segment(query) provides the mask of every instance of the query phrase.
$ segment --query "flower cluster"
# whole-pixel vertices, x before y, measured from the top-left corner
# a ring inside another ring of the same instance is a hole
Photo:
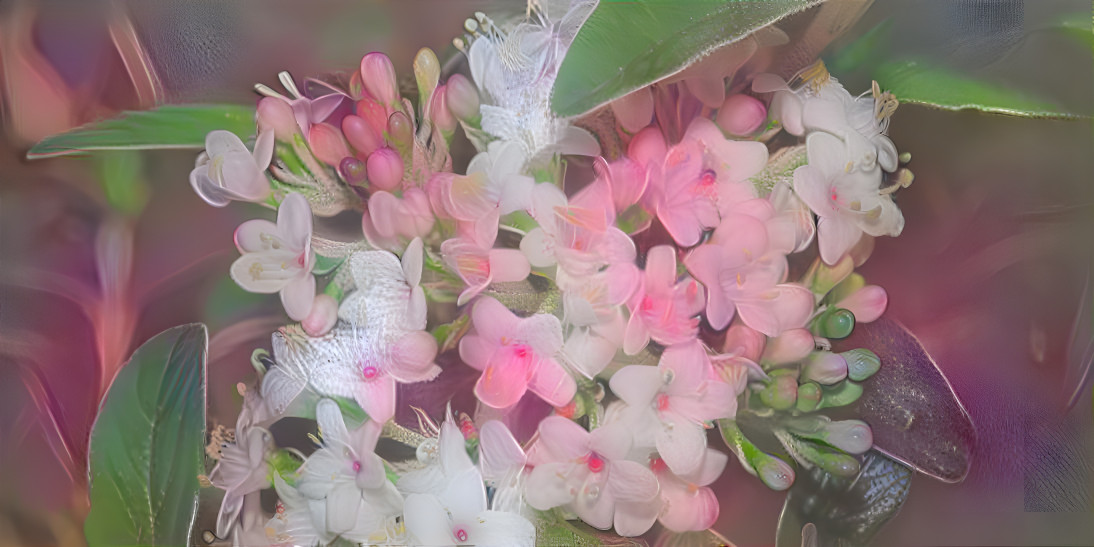
[[[240,199],[277,208],[276,222],[255,219],[240,226],[234,239],[242,255],[231,267],[232,278],[250,292],[279,293],[288,317],[295,322],[273,334],[272,357],[255,354],[261,379],[245,396],[245,409],[211,479],[225,494],[217,534],[274,544],[325,545],[341,539],[364,544],[533,545],[537,519],[553,513],[626,536],[642,535],[656,524],[675,532],[706,530],[718,519],[719,501],[712,486],[730,460],[726,452],[710,444],[708,432],[717,429],[742,466],[773,488],[789,487],[794,468],[757,448],[735,424],[740,411],[773,417],[772,432],[797,464],[843,474],[858,470],[854,457],[872,446],[869,427],[855,420],[833,422],[814,411],[852,402],[881,363],[864,348],[834,354],[829,340],[847,337],[855,323],[878,319],[887,304],[886,292],[852,272],[869,254],[873,236],[900,234],[904,222],[892,194],[911,180],[885,130],[897,101],[879,90],[853,97],[818,63],[788,82],[762,71],[773,29],[765,29],[713,70],[644,88],[612,103],[611,154],[578,121],[556,118],[548,107],[549,90],[567,47],[593,4],[577,1],[561,13],[532,9],[529,18],[503,27],[480,14],[457,43],[468,57],[472,78],[452,74],[442,83],[439,59],[423,49],[414,62],[417,103],[400,95],[394,68],[385,55],[371,52],[341,85],[308,79],[303,94],[287,73],[280,78],[287,96],[261,85],[253,149],[230,132],[212,132],[190,178],[196,193],[215,207]],[[420,411],[417,430],[399,422],[401,395],[418,383],[442,381],[440,364],[473,370],[476,407],[436,425]],[[319,426],[311,454],[276,446],[266,427],[284,416],[311,417]],[[333,242],[313,234],[313,221],[349,211],[361,218],[361,238]],[[479,149],[464,169],[456,168],[448,150],[460,131]],[[413,446],[417,456],[402,460],[377,450],[382,436]],[[256,493],[272,487],[279,499],[275,515],[263,515]],[[537,419],[518,440],[521,416]],[[565,170],[566,161],[593,168]]]

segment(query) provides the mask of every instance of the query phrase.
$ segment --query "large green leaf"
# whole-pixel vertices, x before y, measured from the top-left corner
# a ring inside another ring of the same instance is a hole
[[[679,71],[716,48],[733,42],[788,15],[817,4],[823,0],[637,0],[631,1],[603,0],[579,30],[560,67],[551,96],[551,108],[558,116],[576,116]]]
[[[120,117],[97,122],[46,138],[31,148],[27,155],[28,159],[45,158],[105,150],[179,149],[203,149],[206,135],[211,131],[219,129],[227,130],[245,139],[255,132],[254,108],[240,105],[215,104],[211,105],[166,105],[152,110],[124,112]]]
[[[946,110],[973,110],[1014,116],[1053,119],[1081,119],[1089,117],[1066,110],[1057,105],[1031,97],[1021,92],[975,79],[941,67],[918,60],[885,62],[874,71],[874,76],[882,89],[892,92],[901,103],[913,103]]]
[[[92,429],[90,449],[90,510],[83,529],[89,546],[108,545],[190,545],[189,536],[197,505],[199,490],[198,475],[204,472],[205,410],[207,331],[203,324],[191,324],[170,329],[154,337],[139,348],[113,381]]]

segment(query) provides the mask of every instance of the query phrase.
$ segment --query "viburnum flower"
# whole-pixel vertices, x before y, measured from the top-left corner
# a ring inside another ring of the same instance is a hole
[[[707,288],[706,316],[712,327],[719,330],[726,327],[736,312],[745,324],[769,336],[776,336],[785,329],[803,326],[813,311],[814,299],[812,292],[800,285],[784,283],[788,268],[786,257],[780,250],[771,248],[767,224],[774,216],[774,210],[766,200],[751,200],[746,213],[729,214],[715,231],[709,242],[694,249],[684,260],[689,272]]]
[[[256,139],[253,153],[249,151],[239,137],[229,131],[217,130],[209,133],[204,141],[206,149],[198,158],[189,178],[192,187],[202,200],[216,207],[223,207],[232,200],[249,201],[261,201],[269,195],[271,187],[265,171],[272,161],[275,136],[273,130],[261,131]]]
[[[267,454],[273,447],[273,439],[269,431],[258,427],[237,427],[235,442],[224,445],[221,449],[221,456],[217,464],[209,474],[209,480],[215,486],[225,491],[217,521],[217,535],[222,538],[227,536],[240,514],[244,501],[245,495],[267,488],[270,484],[269,467],[266,461]]]
[[[670,530],[677,532],[700,531],[709,529],[717,520],[720,510],[720,504],[714,491],[709,487],[722,473],[728,461],[728,456],[721,452],[707,448],[702,459],[702,463],[694,472],[687,474],[674,474],[661,458],[651,459],[650,466],[659,482],[664,506],[658,519],[661,524]]]
[[[459,345],[460,358],[468,365],[483,372],[475,387],[475,394],[484,404],[496,408],[507,408],[516,404],[529,389],[552,406],[561,407],[570,402],[576,393],[576,382],[558,362],[555,357],[563,345],[561,325],[555,315],[537,314],[521,319],[494,298],[484,297],[478,300],[471,312],[471,322],[474,328],[473,333],[464,336]]]
[[[401,198],[387,191],[377,191],[371,194],[367,203],[367,207],[362,216],[362,229],[367,241],[376,248],[397,252],[405,247],[406,243],[416,237],[426,237],[435,225],[435,218],[427,194],[421,189],[413,187],[402,191]]]
[[[694,472],[700,466],[706,447],[706,424],[717,419],[734,417],[737,407],[737,397],[744,389],[743,383],[732,386],[714,376],[710,359],[698,340],[666,348],[657,367],[634,365],[623,367],[610,378],[610,386],[613,392],[629,406],[623,412],[623,418],[635,433],[635,445],[656,447],[661,457],[673,472],[680,475]]]
[[[479,428],[479,467],[485,484],[494,488],[490,505],[491,509],[516,513],[521,513],[524,507],[523,498],[523,486],[527,456],[508,428],[501,421],[489,420]]]
[[[569,363],[589,378],[596,376],[609,364],[622,344],[626,327],[623,306],[639,286],[640,272],[632,263],[616,263],[588,277],[577,277],[558,271],[556,281],[562,294],[564,314],[564,325],[568,330],[562,352]]]
[[[257,92],[269,98],[281,101],[289,106],[302,134],[308,137],[312,125],[324,122],[341,104],[349,95],[323,83],[322,88],[334,92],[314,98],[305,97],[299,90],[290,74],[285,71],[278,73],[279,80],[290,96],[286,97],[264,84],[256,84],[255,88]]]
[[[794,191],[819,217],[817,234],[822,260],[828,264],[834,264],[858,242],[864,233],[874,236],[898,236],[904,228],[904,218],[891,196],[880,191],[881,175],[880,169],[863,170],[859,169],[847,170],[848,149],[843,141],[827,133],[817,132],[808,137],[806,143],[809,163],[794,170]]]
[[[387,478],[383,462],[374,452],[381,430],[380,423],[370,420],[351,432],[346,428],[339,405],[330,399],[323,399],[316,406],[316,416],[323,439],[323,446],[310,455],[301,468],[296,490],[307,499],[324,502],[325,532],[359,542],[372,542],[372,536],[384,530],[387,518],[397,516],[403,507],[403,500],[396,488]]]
[[[457,305],[462,305],[470,301],[493,282],[514,282],[523,280],[531,273],[528,261],[519,249],[493,249],[493,239],[484,245],[470,238],[462,236],[444,241],[441,246],[442,257],[446,264],[457,273],[467,286],[458,296]]]
[[[477,24],[488,28],[473,41],[467,53],[473,79],[486,99],[480,106],[482,129],[503,141],[517,143],[524,149],[524,155],[530,162],[549,154],[574,154],[597,156],[600,150],[597,140],[588,132],[554,116],[549,105],[550,94],[558,68],[578,29],[595,6],[597,2],[581,1],[529,5],[534,19],[521,22],[507,32],[483,16]]]
[[[449,411],[440,428],[437,458],[425,469],[409,472],[400,478],[398,487],[407,494],[404,510],[404,520],[408,535],[419,545],[507,545],[533,546],[535,541],[535,527],[518,513],[488,509],[483,475],[472,462],[467,452],[464,438]]]
[[[676,257],[675,249],[669,246],[656,246],[647,253],[646,265],[641,284],[628,303],[631,314],[627,324],[623,347],[626,354],[633,355],[645,348],[650,339],[665,346],[691,341],[697,336],[699,320],[696,316],[702,311],[705,294],[703,287],[689,277],[677,282]]]
[[[535,465],[525,483],[525,498],[530,506],[541,511],[564,505],[590,526],[601,529],[614,528],[621,536],[637,536],[647,531],[659,514],[661,507],[660,491],[656,478],[650,470],[641,464],[625,459],[631,445],[630,432],[620,424],[604,425],[590,432],[562,416],[550,416],[539,423]]]
[[[267,372],[263,380],[263,393],[273,412],[280,413],[308,384],[320,395],[353,397],[373,420],[384,423],[395,414],[396,382],[409,383],[431,380],[441,371],[433,361],[437,351],[436,340],[426,331],[426,301],[418,283],[421,273],[422,243],[416,239],[408,247],[402,261],[387,251],[365,251],[356,253],[348,259],[357,289],[344,300],[338,312],[343,321],[325,337],[311,338],[298,336],[284,330],[273,335],[273,350],[278,365]]]
[[[609,264],[634,262],[636,251],[633,240],[620,230],[609,224],[609,219],[602,208],[570,204],[563,192],[553,185],[544,183],[533,188],[531,213],[540,226],[529,231],[521,241],[520,247],[533,267],[544,268],[557,264],[570,275],[586,276]]]
[[[280,292],[281,300],[288,316],[295,321],[303,320],[308,314],[315,296],[316,282],[311,272],[316,258],[311,248],[312,216],[307,200],[299,193],[291,193],[283,200],[279,209],[276,224],[264,219],[250,220],[239,226],[235,233],[235,244],[242,254],[230,267],[230,275],[241,287],[250,292],[261,293]]]

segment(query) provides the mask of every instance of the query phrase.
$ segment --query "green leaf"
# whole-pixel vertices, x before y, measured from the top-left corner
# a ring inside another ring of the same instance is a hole
[[[1051,103],[1032,98],[1021,92],[974,79],[952,71],[917,60],[886,62],[876,69],[874,76],[882,89],[893,93],[901,103],[912,103],[951,111],[972,110],[1013,116],[1052,119],[1086,119],[1084,115],[1069,111]]]
[[[683,2],[660,0],[603,0],[580,28],[560,67],[551,96],[551,108],[557,115],[565,117],[580,115],[630,92],[678,72],[718,47],[732,43],[788,15],[818,4],[822,0],[690,0]]]
[[[893,24],[893,19],[887,19],[865,33],[854,41],[835,52],[826,62],[830,72],[842,75],[863,67],[876,66],[880,60],[887,56],[890,50],[889,41]]]
[[[1073,38],[1090,49],[1094,50],[1094,23],[1090,11],[1076,13],[1070,14],[1060,19],[1055,28],[1066,36]]]
[[[204,472],[206,359],[208,338],[205,325],[191,324],[170,329],[154,337],[139,348],[114,379],[92,428],[90,446],[90,510],[83,529],[89,546],[108,545],[190,545],[190,529],[196,513],[199,491],[198,475]]]
[[[98,158],[99,179],[108,202],[114,209],[126,215],[137,217],[145,206],[149,198],[149,188],[143,177],[143,163],[141,155],[137,152],[131,151],[118,151],[101,154]]]
[[[204,149],[205,136],[211,131],[219,129],[227,130],[245,139],[255,133],[254,107],[225,104],[212,105],[166,105],[149,111],[127,111],[117,118],[92,123],[67,132],[47,137],[31,148],[27,155],[28,160],[107,150],[188,149]]]
[[[313,267],[312,272],[315,275],[325,275],[330,273],[340,266],[346,259],[346,257],[329,257],[317,254],[315,266]]]
[[[557,547],[561,546],[584,547],[604,546],[609,547],[647,547],[647,543],[638,538],[621,537],[610,531],[598,530],[578,520],[569,521],[563,518],[557,510],[537,511],[534,521],[536,529],[536,547]]]

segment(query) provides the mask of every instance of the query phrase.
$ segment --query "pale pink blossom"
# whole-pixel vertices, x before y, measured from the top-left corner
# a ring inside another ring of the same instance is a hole
[[[458,237],[444,241],[440,249],[444,261],[448,267],[456,272],[467,286],[458,296],[457,305],[463,305],[470,301],[493,282],[514,282],[524,280],[530,273],[529,263],[521,251],[516,249],[492,249],[493,241],[484,246],[470,238]]]
[[[568,419],[558,416],[543,419],[538,430],[534,466],[525,483],[525,498],[532,508],[543,511],[563,505],[592,527],[605,530],[613,527],[620,536],[635,536],[646,532],[657,518],[662,506],[659,486],[653,473],[644,465],[625,459],[631,445],[630,434],[622,424],[604,425],[590,432]]]
[[[639,285],[640,271],[632,263],[617,263],[587,277],[574,277],[560,270],[555,278],[562,294],[564,314],[564,324],[568,330],[565,343],[562,351],[567,361],[583,374],[590,378],[600,373],[611,361],[622,344],[625,332],[626,322],[623,311],[624,305]]]
[[[661,524],[670,530],[677,532],[700,531],[706,530],[713,526],[717,520],[720,510],[718,498],[709,486],[721,475],[728,461],[728,456],[721,452],[707,448],[700,466],[694,472],[687,474],[674,474],[661,458],[655,458],[649,464],[659,482],[664,506],[658,519]]]
[[[435,218],[427,195],[422,189],[412,187],[402,191],[401,198],[387,191],[375,191],[368,200],[367,208],[362,217],[362,230],[369,243],[375,247],[395,252],[401,251],[409,240],[418,237],[426,237],[433,229]]]
[[[698,335],[698,314],[702,311],[705,295],[703,287],[694,280],[686,277],[679,282],[676,267],[676,250],[669,246],[656,246],[647,253],[646,267],[640,285],[628,302],[630,317],[627,324],[623,347],[626,354],[633,355],[644,349],[650,340],[666,346],[688,342]]]
[[[519,318],[494,298],[483,297],[478,300],[471,312],[471,322],[475,330],[460,341],[459,352],[464,362],[483,373],[476,384],[474,393],[484,404],[496,408],[507,408],[516,404],[529,389],[552,406],[561,407],[570,402],[576,392],[576,382],[555,358],[563,344],[561,324],[554,315],[536,314],[526,318]]]
[[[247,201],[262,201],[269,195],[271,186],[265,172],[272,160],[274,149],[274,130],[261,131],[255,141],[254,152],[249,151],[239,137],[229,131],[217,130],[209,133],[205,141],[206,149],[198,158],[189,178],[192,187],[201,199],[213,206],[222,207],[232,200]]]
[[[856,323],[868,323],[874,321],[883,314],[888,304],[887,293],[884,288],[876,285],[867,285],[853,292],[834,304],[835,307],[846,309],[854,314]]]
[[[230,267],[230,275],[241,287],[250,292],[265,294],[279,292],[284,308],[291,319],[298,321],[305,319],[310,311],[315,297],[316,281],[311,272],[317,258],[311,249],[312,219],[311,209],[302,194],[292,193],[285,198],[279,209],[276,224],[264,219],[250,220],[239,226],[235,233],[235,244],[242,254]]]
[[[631,262],[635,259],[636,251],[633,240],[620,230],[611,225],[604,207],[584,207],[569,203],[563,192],[551,184],[538,184],[532,191],[531,213],[540,226],[530,230],[521,241],[520,247],[533,267],[546,268],[556,264],[571,275],[586,276],[609,264]]]
[[[733,386],[715,377],[710,359],[698,340],[684,344],[671,346],[664,351],[657,367],[633,365],[622,368],[611,377],[610,386],[613,392],[628,405],[623,416],[635,433],[635,443],[640,446],[655,446],[661,457],[676,474],[691,474],[700,466],[706,447],[706,428],[708,423],[718,419],[731,418],[736,414],[738,396],[744,387],[743,382]]]

